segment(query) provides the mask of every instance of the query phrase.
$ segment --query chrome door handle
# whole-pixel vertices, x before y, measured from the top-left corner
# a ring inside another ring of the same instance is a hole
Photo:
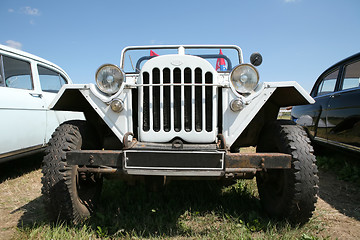
[[[43,95],[40,93],[28,93],[32,96],[35,97],[42,98]]]

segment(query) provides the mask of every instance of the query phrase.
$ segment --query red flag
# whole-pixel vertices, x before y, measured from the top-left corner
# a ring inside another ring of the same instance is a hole
[[[225,71],[227,70],[226,67],[225,59],[223,58],[218,58],[216,64],[216,71],[220,70],[221,71]],[[221,48],[219,54],[222,55],[223,55]]]
[[[150,56],[160,56],[154,52],[155,51],[150,50]]]

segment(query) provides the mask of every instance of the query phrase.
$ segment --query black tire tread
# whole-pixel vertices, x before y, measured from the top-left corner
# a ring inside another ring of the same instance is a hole
[[[73,174],[73,167],[67,165],[66,156],[66,152],[83,148],[82,137],[87,130],[86,122],[78,120],[63,123],[56,129],[51,138],[45,151],[45,155],[43,160],[42,169],[43,176],[41,180],[42,184],[42,192],[46,209],[52,219],[57,220],[59,219],[68,221],[76,224],[81,222],[89,216],[92,210],[91,203],[85,208],[89,211],[80,211],[76,205],[77,198],[76,200],[77,193],[73,192],[74,177]]]
[[[291,170],[285,170],[288,178],[289,179],[286,191],[284,206],[280,206],[279,211],[272,211],[266,202],[262,202],[266,210],[276,217],[286,218],[292,222],[302,224],[306,222],[312,217],[312,213],[315,209],[315,203],[317,202],[318,184],[319,180],[317,174],[316,158],[313,154],[314,151],[310,140],[307,135],[305,130],[301,127],[289,120],[278,120],[266,126],[263,132],[265,136],[263,141],[260,140],[258,147],[258,151],[267,151],[277,149],[278,152],[287,153],[292,155],[292,163]],[[259,192],[261,198],[262,192],[267,190],[260,187],[259,186]]]

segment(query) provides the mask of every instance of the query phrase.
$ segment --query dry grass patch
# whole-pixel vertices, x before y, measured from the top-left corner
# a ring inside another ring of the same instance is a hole
[[[358,186],[339,180],[333,175],[320,171],[320,196],[314,216],[308,223],[300,227],[292,227],[287,222],[277,221],[268,218],[263,212],[259,202],[255,180],[242,180],[231,186],[221,188],[213,182],[173,182],[162,192],[155,193],[146,191],[144,186],[128,186],[118,181],[111,181],[105,180],[100,205],[93,217],[82,226],[73,226],[61,223],[52,223],[47,220],[42,202],[39,163],[35,166],[18,171],[19,164],[15,164],[10,168],[13,172],[3,170],[0,183],[0,239],[174,239],[178,240],[187,239],[299,239],[303,240],[320,239],[360,239],[360,219],[358,214],[360,198]],[[255,148],[247,148],[240,151],[254,152]]]

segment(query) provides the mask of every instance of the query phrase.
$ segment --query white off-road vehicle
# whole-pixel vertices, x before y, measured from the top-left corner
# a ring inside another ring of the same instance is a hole
[[[262,61],[261,55],[256,53],[251,56],[250,63],[244,63],[241,49],[237,46],[221,45],[178,45],[174,46],[153,46],[127,47],[122,51],[120,67],[110,64],[103,65],[96,71],[96,84],[64,85],[50,107],[55,110],[84,112],[87,121],[68,121],[59,126],[53,134],[46,151],[43,163],[42,191],[49,211],[54,217],[78,223],[91,215],[101,190],[103,177],[114,175],[125,181],[145,180],[145,184],[156,187],[171,180],[192,179],[213,179],[221,181],[256,177],[260,198],[264,209],[271,217],[284,218],[296,223],[304,223],[311,217],[317,199],[318,183],[316,162],[312,147],[305,131],[290,120],[276,120],[280,107],[314,103],[313,99],[295,82],[277,82],[259,83],[259,74],[256,68]],[[242,147],[256,146],[256,153],[241,153]]]

